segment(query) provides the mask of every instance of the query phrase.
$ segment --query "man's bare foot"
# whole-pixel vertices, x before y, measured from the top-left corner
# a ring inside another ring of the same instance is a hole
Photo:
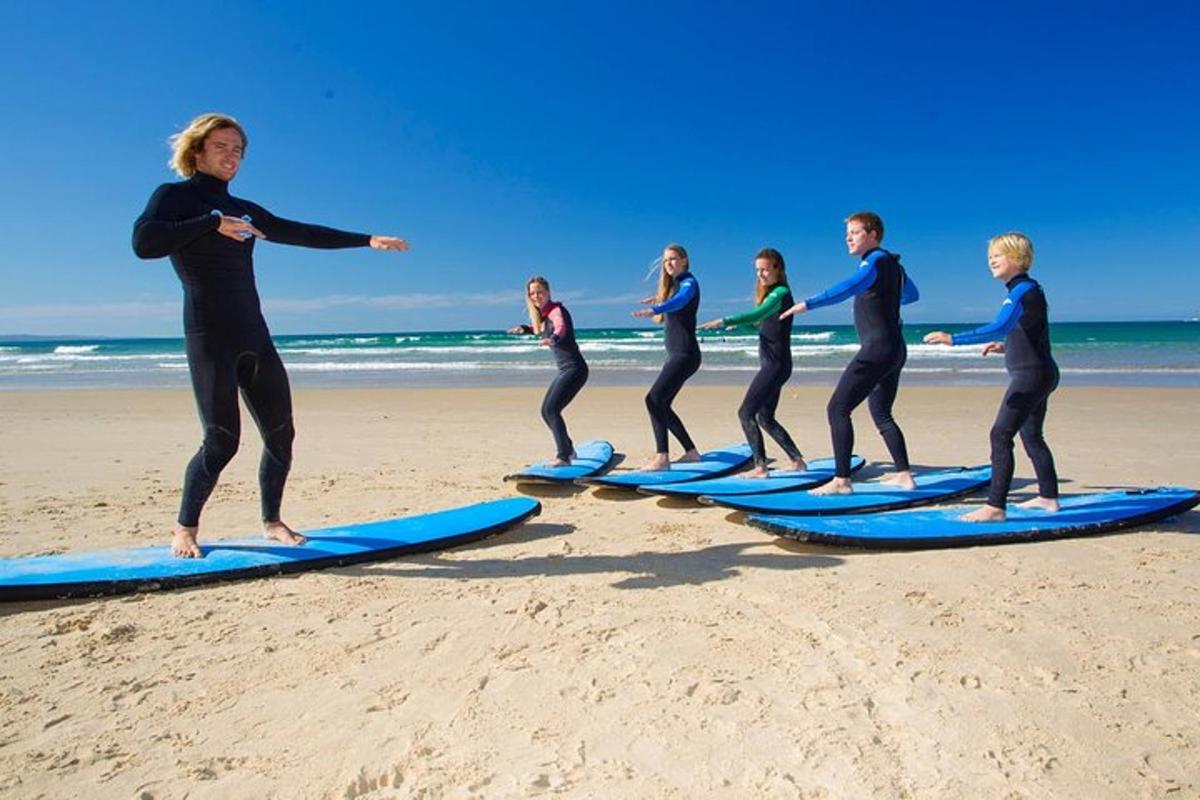
[[[809,470],[806,461],[802,458],[791,461],[792,470],[799,472],[806,472]]]
[[[570,461],[561,459],[556,456],[544,462],[545,467],[561,467],[570,465]]]
[[[893,487],[906,490],[914,490],[916,486],[912,473],[909,469],[904,471],[898,471],[880,479],[880,483]]]
[[[203,554],[198,544],[198,527],[177,526],[174,532],[171,550],[174,557],[185,558],[202,558]]]
[[[853,487],[850,479],[835,477],[830,481],[822,485],[810,490],[810,494],[819,496],[834,495],[848,495],[853,494]]]
[[[1051,513],[1057,513],[1060,509],[1060,504],[1057,498],[1045,498],[1040,496],[1018,504],[1018,507],[1022,508],[1042,510]]]
[[[291,528],[281,521],[274,521],[272,522],[264,522],[264,537],[268,539],[291,545],[302,545],[307,541],[306,537],[295,532]]]
[[[685,452],[675,463],[693,463],[701,461],[701,454],[694,448]]]
[[[738,474],[735,476],[739,478],[758,479],[768,478],[769,473],[766,466],[757,466],[752,469]]]
[[[644,464],[638,471],[662,471],[670,469],[670,461],[667,453],[660,453],[655,455],[652,459]]]
[[[971,522],[1001,522],[1006,520],[1006,513],[1005,509],[996,508],[990,505],[984,505],[977,509],[960,517],[961,520]]]

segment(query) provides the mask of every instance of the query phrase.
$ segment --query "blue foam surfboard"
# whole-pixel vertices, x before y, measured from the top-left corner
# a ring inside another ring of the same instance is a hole
[[[680,482],[719,476],[735,471],[747,464],[751,458],[750,447],[743,443],[703,453],[699,462],[672,464],[671,469],[659,471],[626,471],[581,479],[576,482],[583,485],[635,490],[643,486]]]
[[[747,521],[774,534],[802,541],[844,546],[884,549],[923,549],[1034,541],[1090,535],[1151,523],[1185,512],[1200,503],[1200,492],[1180,487],[1161,487],[1155,489],[1105,492],[1061,497],[1061,510],[1055,513],[1009,506],[1005,522],[968,522],[959,518],[971,508],[959,506],[879,514],[824,517],[750,516]]]
[[[942,502],[968,494],[989,483],[991,475],[990,466],[970,468],[957,468],[917,474],[915,478],[916,488],[912,490],[897,489],[877,482],[855,483],[853,495],[815,495],[806,491],[793,491],[751,496],[722,495],[700,497],[701,502],[750,512],[791,515],[833,515],[878,512],[919,506]]]
[[[166,545],[0,560],[0,600],[7,601],[121,594],[340,566],[447,548],[480,539],[540,514],[541,504],[530,498],[520,497],[491,501],[422,515],[304,532],[309,542],[299,546],[288,546],[258,538],[201,541],[202,559],[175,558]]]
[[[832,458],[810,460],[806,471],[784,470],[770,470],[766,478],[744,478],[733,476],[697,480],[686,482],[643,487],[637,491],[648,494],[695,498],[704,495],[741,495],[764,494],[783,491],[808,489],[824,484],[833,478],[835,466]],[[866,463],[862,456],[853,455],[851,459],[851,472],[858,472]]]
[[[613,446],[608,442],[603,440],[593,440],[575,447],[576,457],[571,459],[570,465],[557,467],[546,466],[544,462],[527,467],[516,473],[505,476],[504,480],[525,483],[571,483],[577,479],[600,474],[610,466],[614,456]]]

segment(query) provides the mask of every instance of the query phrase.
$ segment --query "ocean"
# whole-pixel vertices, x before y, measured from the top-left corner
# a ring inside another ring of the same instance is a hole
[[[401,387],[542,385],[553,372],[553,357],[532,339],[491,331],[439,331],[291,335],[274,337],[294,385],[305,387]],[[190,385],[182,338],[126,339],[20,339],[0,340],[0,390],[107,388],[178,388]],[[1062,385],[1200,386],[1200,322],[1089,322],[1052,325],[1053,351],[1062,371]],[[577,331],[580,345],[592,369],[592,383],[613,385],[648,385],[664,359],[661,329],[612,328]],[[934,329],[965,330],[969,325],[905,325],[909,354],[904,383],[956,385],[1000,385],[1006,380],[1002,356],[979,357],[979,345],[950,348],[920,344],[923,334]],[[854,329],[848,325],[797,326],[792,337],[796,384],[832,384],[857,347]],[[702,334],[703,365],[694,383],[745,384],[757,368],[757,337],[753,330]]]

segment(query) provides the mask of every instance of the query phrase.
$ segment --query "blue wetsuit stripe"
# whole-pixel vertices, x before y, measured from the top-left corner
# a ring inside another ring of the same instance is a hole
[[[974,344],[998,340],[1006,336],[1017,324],[1023,313],[1022,297],[1033,288],[1038,287],[1034,281],[1021,283],[1012,290],[993,322],[969,331],[953,334],[951,340],[954,345]]]
[[[696,281],[692,276],[688,275],[681,280],[677,292],[662,303],[651,307],[651,311],[655,314],[673,313],[682,309],[692,300],[698,290]]]
[[[812,296],[804,301],[809,310],[839,303],[868,289],[876,281],[877,273],[874,260],[870,260],[862,266],[852,276],[821,293]]]

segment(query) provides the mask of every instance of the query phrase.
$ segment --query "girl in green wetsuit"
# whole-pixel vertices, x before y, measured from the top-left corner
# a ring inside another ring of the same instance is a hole
[[[776,249],[766,248],[758,253],[754,262],[756,277],[756,308],[745,313],[713,320],[703,324],[702,329],[710,330],[724,327],[757,326],[759,333],[760,369],[753,380],[738,411],[738,416],[747,440],[753,451],[755,466],[753,470],[743,473],[743,477],[766,477],[768,473],[762,429],[766,431],[783,449],[795,470],[804,472],[807,466],[792,438],[775,417],[782,388],[792,374],[791,334],[793,323],[791,317],[781,320],[779,314],[794,303],[788,286],[783,256]]]

